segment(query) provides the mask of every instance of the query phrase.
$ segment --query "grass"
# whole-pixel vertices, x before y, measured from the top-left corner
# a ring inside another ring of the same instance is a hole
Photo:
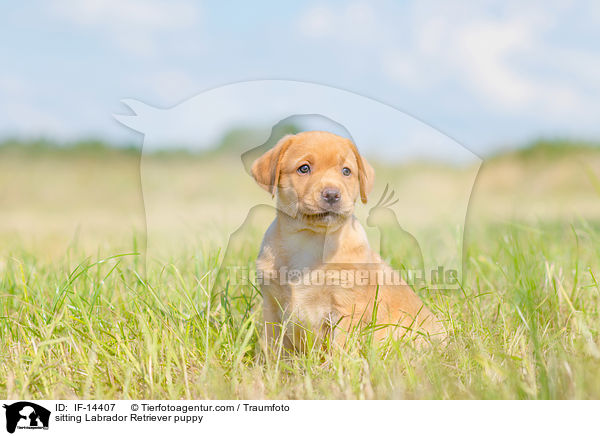
[[[0,396],[11,398],[162,398],[414,399],[507,399],[600,398],[600,217],[595,154],[583,160],[587,172],[579,164],[581,156],[565,161],[553,159],[547,169],[536,159],[533,174],[526,163],[502,161],[484,168],[472,199],[472,218],[466,231],[465,275],[459,290],[447,292],[420,292],[424,300],[445,322],[451,337],[445,348],[418,349],[408,342],[374,343],[357,333],[347,349],[315,350],[288,360],[266,359],[261,340],[261,295],[252,285],[232,285],[211,290],[220,257],[219,246],[196,233],[167,253],[145,252],[140,220],[139,186],[134,171],[139,159],[133,155],[120,156],[117,161],[62,155],[55,163],[50,156],[36,161],[14,156],[14,150],[0,162],[0,182],[11,187],[0,199],[4,217],[0,225]],[[173,158],[163,170],[172,175],[173,190],[158,186],[161,201],[176,209],[201,195],[200,184],[180,193],[192,181],[216,176],[209,171],[234,174],[236,167],[226,162],[203,164]],[[233,249],[232,258],[237,265],[252,267],[263,229],[257,228]],[[397,171],[402,202],[413,202],[401,186],[412,186],[410,171]],[[177,228],[176,222],[162,216],[153,237]],[[215,183],[208,188],[209,198],[219,201]],[[548,181],[569,179],[571,184],[542,183],[547,170]],[[519,214],[523,205],[535,206],[534,218],[526,211]],[[520,207],[502,212],[498,204],[516,204]],[[251,187],[240,187],[242,197],[254,195]],[[515,169],[510,180],[502,177],[509,167]],[[396,173],[390,168],[379,172],[390,178]],[[461,178],[458,170],[449,170],[450,177]],[[579,216],[562,213],[566,210],[580,211]],[[447,179],[439,179],[449,193]]]
[[[313,351],[288,361],[266,359],[261,345],[260,296],[252,286],[234,286],[217,296],[209,307],[210,274],[216,266],[209,253],[198,251],[181,270],[169,263],[143,271],[139,254],[128,253],[86,260],[72,267],[75,250],[56,262],[42,263],[32,254],[20,253],[7,259],[0,278],[3,346],[0,367],[0,392],[8,398],[353,398],[599,398],[600,392],[600,349],[598,345],[600,296],[599,275],[589,265],[599,265],[600,229],[582,222],[579,226],[550,225],[544,226],[511,225],[482,229],[466,255],[470,273],[460,291],[424,296],[446,322],[452,335],[447,348],[416,349],[409,343],[388,343],[378,346],[359,340],[347,350]]]

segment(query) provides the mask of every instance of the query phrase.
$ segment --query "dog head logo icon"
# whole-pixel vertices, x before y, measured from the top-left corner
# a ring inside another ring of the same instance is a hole
[[[17,402],[10,405],[3,405],[6,413],[6,428],[9,433],[14,433],[16,429],[48,429],[51,412],[45,408],[34,403],[22,401],[23,402]]]

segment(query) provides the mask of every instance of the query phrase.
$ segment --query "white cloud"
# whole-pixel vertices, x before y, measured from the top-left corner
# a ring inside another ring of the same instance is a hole
[[[455,33],[454,38],[450,39],[451,45],[444,47],[438,54],[445,53],[447,62],[454,64],[456,71],[464,74],[468,84],[494,102],[512,108],[516,107],[531,100],[534,95],[534,90],[529,80],[516,72],[509,61],[510,56],[525,52],[533,45],[532,41],[531,28],[528,24],[520,21],[499,22],[490,20],[482,20],[466,26]]]
[[[563,119],[568,116],[579,116],[583,119],[599,109],[597,72],[600,61],[600,51],[573,51],[552,42],[551,37],[564,13],[576,5],[561,1],[523,4],[519,2],[492,3],[458,2],[433,2],[424,1],[408,5],[404,17],[396,12],[394,20],[370,7],[368,13],[352,13],[352,5],[337,11],[322,6],[310,9],[299,19],[299,28],[303,35],[345,43],[350,47],[358,45],[348,35],[360,17],[367,15],[370,43],[383,75],[402,86],[424,89],[442,86],[458,86],[462,92],[472,94],[484,105],[496,112],[518,114],[548,121]],[[598,92],[590,93],[590,87]]]
[[[172,105],[190,97],[198,93],[200,87],[196,80],[190,75],[183,71],[175,70],[166,70],[154,73],[150,73],[148,77],[144,79],[144,82],[153,93],[157,96],[167,105]]]
[[[4,73],[0,77],[0,94],[2,97],[0,100],[0,111],[3,115],[2,122],[5,131],[10,135],[14,134],[17,135],[34,136],[47,134],[64,135],[70,133],[70,128],[65,121],[51,111],[46,110],[37,103],[35,98],[39,91],[35,89],[24,78]]]
[[[326,5],[313,6],[301,15],[297,24],[297,28],[303,36],[311,38],[321,38],[326,37],[346,42],[365,43],[372,41],[377,32],[377,19],[375,11],[370,3],[362,1],[349,2],[342,10]]]
[[[442,71],[447,71],[466,88],[471,90],[489,105],[493,105],[500,111],[523,111],[529,116],[553,119],[576,114],[587,110],[596,103],[588,99],[579,82],[565,78],[565,73],[575,72],[581,65],[577,63],[548,63],[548,57],[556,56],[558,48],[548,42],[546,35],[554,29],[558,18],[557,12],[550,7],[545,9],[523,10],[510,8],[502,17],[492,16],[483,9],[472,15],[470,19],[455,16],[445,20],[438,17],[434,23],[437,29],[429,34],[433,25],[423,27],[417,38],[428,55],[414,59],[417,64],[424,61],[430,64],[439,63]],[[536,68],[527,70],[528,65]],[[593,57],[600,59],[597,53]]]
[[[399,50],[393,50],[381,53],[381,67],[384,74],[392,80],[412,86],[420,87],[423,83],[422,78],[422,74],[413,58],[413,55]]]
[[[308,9],[300,18],[298,25],[299,30],[304,36],[313,37],[319,37],[330,36],[332,32],[332,24],[335,20],[335,16],[331,8],[324,6],[318,6]]]
[[[478,9],[471,6],[469,15],[452,13],[445,10],[432,18],[426,18],[429,14],[415,14],[425,21],[422,26],[417,24],[415,39],[420,50],[412,61],[415,65],[438,65],[437,72],[443,71],[489,104],[505,110],[516,110],[544,102],[557,100],[562,102],[565,110],[572,110],[571,103],[575,103],[576,97],[562,85],[555,83],[549,83],[547,77],[533,76],[520,70],[517,60],[519,56],[534,59],[540,51],[548,50],[540,36],[553,25],[553,16],[539,11],[525,11],[514,9],[500,17],[489,14],[485,8]]]
[[[51,3],[51,13],[55,16],[76,26],[83,28],[103,31],[102,36],[111,38],[114,43],[127,52],[139,56],[154,55],[160,42],[160,34],[188,29],[197,24],[200,14],[196,4],[177,0],[173,1],[159,0],[91,0],[87,1],[73,0],[58,0]]]

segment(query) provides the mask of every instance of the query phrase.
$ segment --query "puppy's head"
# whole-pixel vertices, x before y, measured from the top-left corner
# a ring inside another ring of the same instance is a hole
[[[282,211],[311,228],[322,229],[340,223],[352,215],[355,203],[358,197],[365,203],[374,181],[374,171],[368,162],[360,156],[354,144],[349,140],[328,132],[312,131],[283,137],[274,147],[254,162],[251,172],[258,184],[273,195],[277,195],[278,208]]]

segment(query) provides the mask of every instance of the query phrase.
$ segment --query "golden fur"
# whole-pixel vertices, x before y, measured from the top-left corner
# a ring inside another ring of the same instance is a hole
[[[251,172],[258,184],[277,197],[277,216],[266,232],[256,264],[258,276],[262,278],[263,309],[268,343],[272,345],[283,334],[283,346],[289,350],[304,348],[306,332],[311,331],[318,339],[328,334],[338,345],[345,342],[347,332],[371,322],[374,314],[377,324],[388,326],[374,331],[375,339],[382,339],[390,335],[398,337],[419,332],[440,337],[445,336],[444,328],[413,291],[369,246],[365,231],[353,214],[354,205],[359,196],[365,204],[374,182],[374,171],[367,161],[360,156],[354,144],[349,140],[327,132],[312,131],[284,137],[270,150],[254,162]],[[344,275],[377,277],[364,283],[346,285],[338,280],[328,282],[308,279],[316,271],[339,278]],[[331,204],[326,200],[326,191],[339,193],[338,200]],[[383,282],[384,273],[393,278],[393,283]],[[309,165],[310,173],[301,173],[302,165]],[[300,276],[284,275],[293,272],[301,272]]]

